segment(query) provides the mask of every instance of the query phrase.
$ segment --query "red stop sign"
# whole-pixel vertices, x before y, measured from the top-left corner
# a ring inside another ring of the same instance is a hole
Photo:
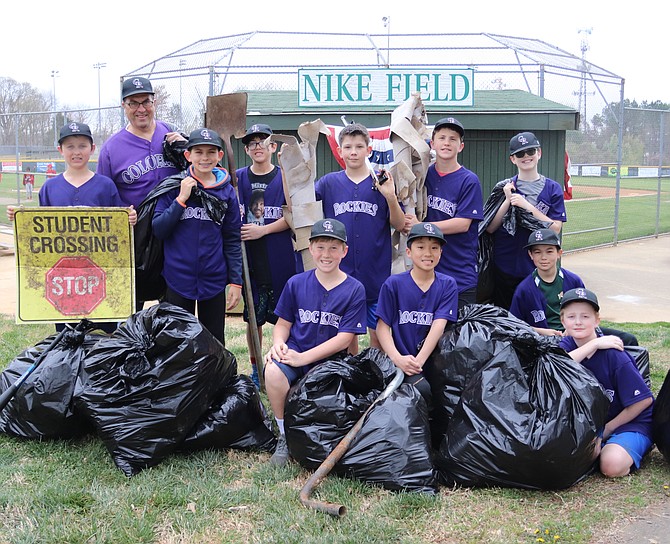
[[[88,256],[79,256],[77,257],[62,257],[46,274],[46,298],[62,315],[88,315],[106,298],[106,272],[98,266]]]

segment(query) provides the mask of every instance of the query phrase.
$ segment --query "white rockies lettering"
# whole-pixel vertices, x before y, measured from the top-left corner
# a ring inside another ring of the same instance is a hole
[[[533,310],[532,309],[531,314],[533,317],[535,323],[541,322],[545,320],[545,314],[543,310]]]
[[[363,201],[346,201],[348,202],[334,203],[333,207],[335,217],[345,213],[365,213],[372,216],[376,216],[378,210],[378,206],[379,205]]]
[[[171,162],[165,160],[162,154],[148,155],[143,161],[138,161],[131,165],[122,172],[121,177],[122,181],[127,184],[132,184],[145,174],[151,171],[163,168],[170,167],[174,168],[176,166]]]
[[[180,220],[195,219],[206,221],[211,221],[211,219],[204,208],[198,207],[188,207],[184,209]]]
[[[428,196],[427,206],[432,209],[440,211],[450,216],[450,217],[454,217],[456,213],[456,204],[442,198],[431,195]]]
[[[271,206],[264,206],[264,219],[281,219],[283,216],[283,211],[281,207]]]
[[[433,319],[433,312],[403,311],[399,311],[399,324],[404,324],[409,323],[421,325],[432,325]]]
[[[334,327],[339,330],[339,323],[340,325],[341,316],[328,312],[321,312],[317,310],[312,311],[312,310],[299,309],[299,318],[301,323],[310,323]]]

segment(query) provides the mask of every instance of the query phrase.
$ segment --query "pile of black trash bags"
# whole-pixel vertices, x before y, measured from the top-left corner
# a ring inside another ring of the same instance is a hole
[[[558,347],[555,338],[541,336],[503,309],[488,305],[470,305],[461,310],[458,321],[448,327],[423,370],[433,390],[431,409],[415,387],[405,383],[370,409],[359,432],[332,472],[395,490],[436,493],[439,485],[519,487],[529,489],[563,489],[581,481],[594,470],[594,446],[605,425],[609,401],[594,376]],[[94,432],[103,440],[117,465],[128,477],[158,463],[173,452],[212,448],[234,448],[272,451],[276,443],[269,418],[249,377],[237,375],[235,358],[189,314],[164,302],[134,315],[110,337],[88,333],[68,336],[47,357],[0,416],[0,431],[22,438],[63,438]],[[395,377],[395,366],[380,350],[369,349],[356,356],[336,357],[317,366],[290,389],[285,407],[285,428],[291,457],[307,469],[315,470],[354,426]],[[18,356],[1,376],[3,391],[20,376],[50,341],[46,340]]]
[[[272,451],[276,444],[270,421],[256,388],[249,377],[237,374],[236,358],[189,313],[173,305],[161,303],[133,315],[111,335],[98,334],[94,331],[69,330],[28,377],[0,415],[0,431],[15,437],[34,439],[72,438],[94,432],[102,439],[119,469],[128,477],[157,464],[174,452],[213,448],[230,448]],[[0,389],[4,391],[24,374],[55,338],[49,337],[20,354],[0,376]]]

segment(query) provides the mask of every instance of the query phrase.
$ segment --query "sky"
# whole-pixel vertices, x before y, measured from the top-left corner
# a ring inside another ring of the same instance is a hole
[[[359,0],[301,1],[286,0],[214,1],[111,2],[107,0],[57,2],[35,0],[5,3],[2,8],[0,76],[28,83],[51,96],[54,88],[58,104],[79,107],[93,107],[119,105],[119,77],[198,40],[255,31],[288,31],[392,33],[490,33],[539,39],[580,57],[582,40],[588,40],[587,60],[625,78],[625,98],[670,103],[670,72],[659,63],[667,51],[667,12],[654,14],[650,3],[640,12],[625,11],[620,6],[637,6],[633,3],[606,2],[599,0],[564,0],[560,2],[520,2],[477,0],[465,2],[384,2]],[[384,27],[382,17],[390,17],[390,27]],[[93,68],[97,63],[105,63],[104,69]]]

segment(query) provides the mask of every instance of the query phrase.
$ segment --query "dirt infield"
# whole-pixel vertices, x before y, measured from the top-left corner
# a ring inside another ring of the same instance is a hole
[[[576,186],[573,186],[573,191],[578,191],[582,195],[589,195],[587,196],[581,196],[580,200],[584,199],[605,198],[614,198],[616,195],[616,189],[612,187],[589,186],[580,185]],[[620,188],[620,197],[634,197],[656,195],[657,191],[653,191],[634,189],[628,189]]]

